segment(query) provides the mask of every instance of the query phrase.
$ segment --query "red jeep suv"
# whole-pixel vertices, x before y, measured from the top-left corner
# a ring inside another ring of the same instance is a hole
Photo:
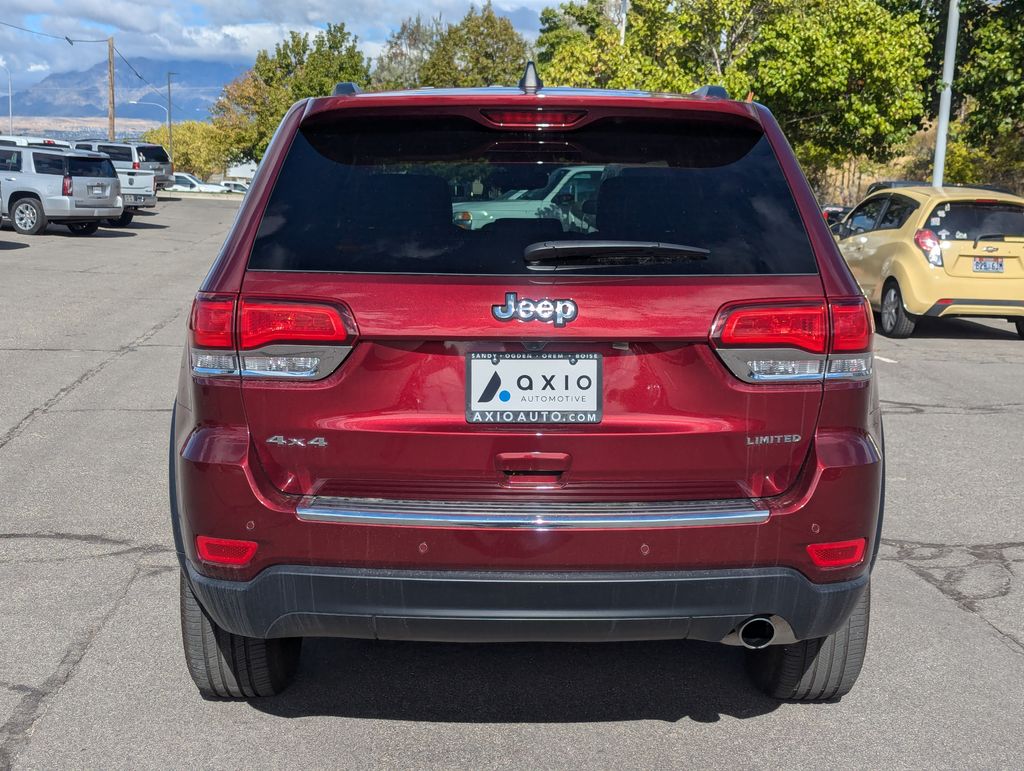
[[[366,94],[341,83],[334,96],[300,101],[284,117],[216,262],[194,300],[173,417],[170,456],[171,519],[181,566],[181,620],[188,669],[204,696],[249,698],[280,692],[296,670],[303,636],[458,642],[693,639],[746,647],[753,681],[778,699],[823,700],[847,694],[862,668],[868,624],[870,571],[878,545],[883,497],[882,428],[872,364],[873,317],[839,253],[787,142],[768,109],[730,99],[717,86],[682,95],[542,87],[530,66],[520,86]]]

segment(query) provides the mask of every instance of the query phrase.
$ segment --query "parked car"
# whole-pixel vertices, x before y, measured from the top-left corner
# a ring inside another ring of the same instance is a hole
[[[120,183],[112,163],[106,156],[86,151],[27,147],[2,147],[0,151],[0,214],[7,217],[16,231],[22,234],[33,235],[43,232],[49,222],[66,225],[74,235],[89,235],[96,232],[102,220],[120,218],[123,210]]]
[[[11,135],[0,135],[0,146],[40,147],[45,148],[49,147],[66,149],[71,147],[70,143],[60,140],[51,139],[42,137]]]
[[[173,184],[173,167],[163,147],[156,144],[132,142],[113,142],[102,139],[84,139],[75,141],[75,148],[103,153],[109,156],[117,169],[147,170],[154,172],[157,191]]]
[[[585,202],[595,197],[604,169],[603,164],[579,167],[561,167],[552,171],[542,186],[523,191],[515,190],[506,198],[503,194],[494,200],[466,201],[453,204],[453,220],[456,225],[467,230],[479,229],[501,219],[557,219],[566,227],[585,232],[588,228],[584,218],[582,208]]]
[[[830,227],[841,222],[850,211],[852,207],[837,205],[827,205],[822,207],[822,211],[823,217]]]
[[[157,201],[154,172],[145,170],[118,169],[117,172],[121,185],[124,208],[119,218],[105,220],[105,224],[111,227],[125,227],[131,223],[136,213],[142,208],[155,208]]]
[[[248,192],[249,187],[243,183],[231,181],[224,181],[218,184],[227,192],[230,192],[244,194]]]
[[[207,183],[202,182],[198,178],[191,174],[182,172],[175,172],[173,176],[173,184],[166,188],[170,192],[191,192],[220,193],[227,192],[224,188],[217,184]]]
[[[866,650],[870,573],[880,540],[883,436],[873,367],[871,311],[839,254],[781,129],[767,109],[705,88],[686,97],[540,86],[531,64],[520,88],[428,90],[381,96],[341,84],[331,98],[302,100],[284,116],[222,249],[194,301],[171,423],[171,521],[180,564],[183,643],[190,676],[206,696],[247,698],[280,692],[295,672],[304,636],[443,641],[600,641],[689,638],[746,647],[756,683],[775,698],[828,701],[851,690]],[[555,156],[563,168],[551,188],[574,173],[616,163],[629,171],[598,181],[593,225],[584,233],[549,209],[518,207],[482,228],[453,224],[453,192],[521,176]]]
[[[849,214],[837,232],[838,247],[873,308],[880,312],[880,331],[889,337],[904,338],[912,334],[919,318],[966,316],[1005,318],[1015,324],[1018,332],[1024,338],[1024,198],[983,189],[955,187],[941,189],[919,186],[884,191],[868,197]]]

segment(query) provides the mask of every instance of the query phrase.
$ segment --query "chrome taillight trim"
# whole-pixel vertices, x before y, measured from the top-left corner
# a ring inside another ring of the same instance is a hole
[[[305,496],[299,503],[296,514],[303,521],[371,525],[513,529],[646,528],[704,526],[738,524],[759,524],[768,521],[769,512],[748,499],[705,501],[594,503],[545,503],[508,501],[486,502],[424,501]]]
[[[261,348],[243,351],[237,354],[232,351],[201,349],[190,349],[190,364],[194,375],[206,377],[241,376],[249,380],[269,380],[312,381],[321,380],[331,375],[353,350],[353,346],[315,346],[291,345],[274,345]],[[286,371],[279,372],[246,368],[245,363],[247,358],[252,359],[257,357],[277,358],[282,357],[305,358],[317,359],[317,365],[315,369],[294,372]],[[234,363],[233,368],[196,367],[196,356],[202,354],[231,357]]]

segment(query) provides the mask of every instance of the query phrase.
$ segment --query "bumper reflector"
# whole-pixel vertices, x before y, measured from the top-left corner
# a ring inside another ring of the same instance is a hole
[[[258,544],[252,541],[231,539],[215,538],[200,535],[196,537],[196,546],[199,557],[205,562],[222,566],[243,567],[249,564],[257,551]]]
[[[808,554],[815,565],[822,568],[835,568],[855,566],[863,560],[866,543],[866,538],[853,539],[853,540],[812,544],[806,547]]]

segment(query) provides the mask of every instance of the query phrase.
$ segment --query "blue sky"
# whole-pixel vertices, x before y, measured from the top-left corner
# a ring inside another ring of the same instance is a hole
[[[287,0],[113,0],[0,0],[0,21],[73,38],[104,38],[113,34],[118,49],[128,56],[222,61],[249,64],[259,49],[271,47],[291,29],[314,31],[329,22],[341,22],[358,35],[365,54],[374,56],[391,30],[397,27],[403,18],[420,13],[426,16],[442,15],[448,22],[460,19],[470,6],[469,0],[391,0],[383,3],[375,0]],[[50,73],[86,69],[103,58],[106,52],[102,45],[81,43],[69,46],[66,42],[34,36],[0,26],[0,62],[11,68],[17,90],[38,81]],[[537,33],[539,11],[557,0],[493,0],[494,10],[509,17],[518,30],[532,39]],[[0,92],[7,90],[3,81]]]

